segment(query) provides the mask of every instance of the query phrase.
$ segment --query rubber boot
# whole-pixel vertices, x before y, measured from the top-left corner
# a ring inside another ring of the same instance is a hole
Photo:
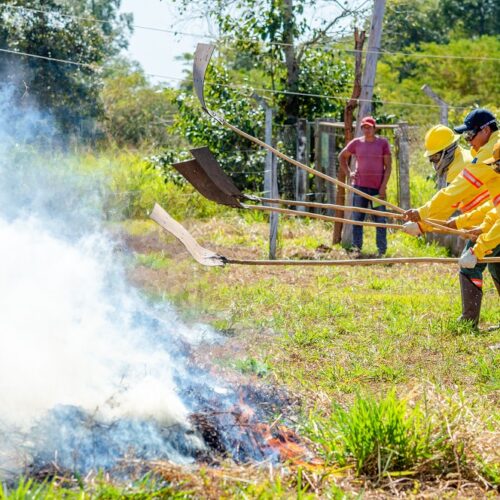
[[[472,283],[468,277],[460,273],[459,275],[461,291],[462,305],[462,315],[460,316],[459,321],[467,321],[471,323],[474,328],[477,328],[479,321],[483,291]]]

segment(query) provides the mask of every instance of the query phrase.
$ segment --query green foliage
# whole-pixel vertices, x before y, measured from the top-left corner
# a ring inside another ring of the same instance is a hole
[[[378,66],[377,82],[379,94],[383,100],[417,104],[410,106],[406,105],[386,104],[384,108],[413,123],[437,123],[440,112],[420,89],[425,82],[447,102],[456,106],[464,106],[465,109],[456,111],[452,109],[450,115],[451,123],[458,123],[466,112],[476,105],[494,110],[497,105],[495,98],[498,92],[498,83],[496,77],[500,69],[500,40],[494,36],[485,36],[475,39],[455,39],[446,44],[426,43],[421,45],[421,55],[390,55],[384,56]],[[460,59],[464,55],[468,59]]]
[[[500,29],[500,3],[496,0],[440,0],[439,5],[443,21],[457,35],[464,38],[474,38],[486,35],[494,36],[498,36]]]
[[[453,38],[475,39],[483,35],[497,36],[500,30],[500,4],[495,0],[421,0],[417,2],[410,0],[390,0],[387,4],[384,17],[383,34],[383,46],[386,50],[399,51],[407,48],[411,50],[420,48],[425,43],[434,42],[440,44],[446,44]]]
[[[150,500],[163,498],[176,499],[190,498],[190,491],[180,492],[176,491],[161,480],[156,479],[152,474],[148,473],[138,480],[126,485],[116,485],[104,479],[104,474],[99,474],[92,484],[86,485],[82,483],[79,487],[63,486],[72,480],[65,481],[63,477],[51,482],[38,482],[33,479],[20,478],[15,487],[8,488],[0,483],[0,500],[78,500],[86,498],[92,498],[100,500]]]
[[[294,124],[299,117],[312,119],[320,115],[330,114],[337,119],[341,110],[342,101],[302,96],[301,93],[315,93],[319,95],[334,95],[342,92],[351,76],[348,65],[335,56],[332,51],[320,46],[321,42],[331,41],[329,33],[341,19],[355,14],[347,2],[340,6],[340,12],[335,19],[311,23],[308,15],[318,2],[301,0],[275,2],[267,0],[245,0],[238,3],[238,8],[234,9],[231,2],[212,0],[202,2],[204,13],[214,20],[223,35],[221,42],[228,41],[232,48],[228,49],[221,43],[227,69],[240,74],[239,80],[249,80],[252,85],[277,90],[276,94],[267,96],[276,110],[277,121]],[[192,3],[185,0],[175,0],[186,11]]]
[[[298,93],[313,94],[312,96],[297,96],[300,117],[310,120],[326,116],[343,121],[344,99],[335,99],[335,95],[345,96],[350,87],[353,76],[351,66],[345,59],[341,59],[339,54],[334,51],[325,51],[324,47],[312,47],[304,50],[301,62],[301,70],[298,77],[297,88]],[[322,96],[334,96],[331,98],[326,98]]]
[[[55,0],[27,0],[12,2],[3,0],[0,4],[0,47],[21,52],[97,66],[125,45],[124,30],[131,19],[118,16],[117,12],[121,0],[102,0],[98,2],[59,2]],[[31,101],[54,116],[62,132],[79,132],[86,136],[96,134],[94,119],[100,116],[101,108],[99,99],[100,77],[93,68],[4,53],[1,58],[0,69],[17,90],[17,100],[25,105]],[[96,9],[95,15],[103,15],[108,28],[102,28],[102,23],[93,20],[92,3]],[[78,14],[84,18],[67,17]],[[35,10],[26,10],[21,7],[28,7]],[[8,8],[12,5],[18,8]]]
[[[217,158],[221,165],[239,187],[257,191],[261,190],[263,179],[264,162],[265,150],[244,139],[205,114],[193,96],[182,92],[177,99],[179,113],[175,119],[172,131],[186,138],[193,147],[208,146]],[[260,106],[247,96],[240,90],[232,88],[228,73],[221,65],[221,61],[216,61],[209,69],[207,77],[206,93],[205,97],[209,107],[222,114],[229,122],[247,133],[256,137],[263,137],[264,114]]]
[[[408,0],[391,0],[387,2],[384,16],[382,44],[384,49],[394,51],[399,51],[406,47],[418,47],[421,43],[432,42],[443,43],[447,41],[446,34],[449,26],[444,23],[442,18],[439,13],[439,0],[420,0],[416,2]]]
[[[178,148],[181,141],[178,137],[169,133],[168,128],[172,121],[176,108],[173,102],[176,94],[174,90],[151,85],[140,67],[135,67],[129,62],[125,60],[116,60],[113,65],[107,68],[107,74],[101,94],[104,109],[103,128],[110,141],[122,146],[157,148]]]
[[[174,218],[182,219],[186,217],[194,217],[205,218],[224,213],[227,209],[207,200],[197,193],[190,185],[177,183],[171,179],[165,179],[163,169],[140,154],[128,151],[112,151],[96,156],[92,154],[73,158],[76,170],[99,178],[105,200],[104,211],[107,217],[111,219],[134,218],[147,218],[156,201],[165,207]]]
[[[248,358],[246,359],[234,361],[235,368],[245,374],[254,374],[259,377],[263,377],[267,375],[270,371],[270,366],[266,363],[253,358]]]

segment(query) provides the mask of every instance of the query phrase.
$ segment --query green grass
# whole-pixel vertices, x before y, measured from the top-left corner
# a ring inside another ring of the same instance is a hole
[[[410,408],[405,400],[398,399],[394,391],[390,391],[385,398],[376,399],[372,396],[357,395],[351,407],[347,410],[337,403],[333,405],[330,415],[324,418],[317,416],[310,418],[311,426],[309,430],[310,437],[320,445],[323,454],[328,463],[345,465],[353,459],[357,473],[381,478],[388,473],[410,474],[421,463],[432,455],[431,423],[420,407]]]
[[[144,266],[149,267],[156,270],[161,269],[167,267],[171,264],[171,259],[162,251],[160,252],[153,252],[146,254],[137,254],[136,259],[137,264]]]
[[[38,482],[32,479],[21,478],[14,487],[8,487],[0,484],[0,500],[83,500],[87,499],[106,500],[153,500],[165,498],[176,499],[185,499],[191,497],[189,491],[177,491],[166,484],[161,478],[157,478],[148,473],[138,480],[130,482],[127,486],[116,485],[104,478],[104,474],[100,473],[88,485],[81,480],[77,481],[69,479],[58,478],[48,482]],[[69,482],[79,482],[78,486],[64,486]]]
[[[216,481],[221,496],[253,498],[313,498],[318,494],[333,498],[355,498],[391,477],[410,477],[415,494],[432,484],[458,477],[481,484],[482,492],[498,486],[499,471],[491,445],[499,449],[498,426],[499,357],[493,346],[500,344],[500,331],[477,332],[455,321],[461,311],[456,267],[452,266],[418,265],[362,267],[247,267],[203,268],[192,261],[173,239],[148,220],[126,218],[119,228],[141,241],[154,240],[153,250],[136,254],[130,272],[148,275],[144,293],[151,298],[173,302],[188,321],[204,321],[227,334],[227,352],[218,349],[217,366],[284,387],[302,402],[302,428],[326,463],[327,469],[317,474],[301,467],[267,474],[253,467],[251,477],[233,481],[214,479],[208,470],[195,473],[202,492]],[[75,159],[78,169],[108,180],[113,195],[107,198],[106,209],[111,218],[145,217],[156,200],[176,218],[181,219],[200,243],[223,254],[245,258],[267,258],[268,218],[260,212],[230,210],[207,201],[188,188],[165,181],[135,153],[116,153]],[[16,489],[0,490],[0,498],[136,498],[156,498],[190,494],[191,483],[121,486],[103,484],[65,489],[56,485],[23,481]],[[332,225],[317,221],[281,218],[279,228],[279,256],[283,258],[347,258],[341,246],[331,246]],[[447,256],[445,249],[399,232],[388,234],[389,256]],[[427,200],[435,187],[423,176],[428,166],[420,160],[421,175],[412,177],[412,205],[417,206]],[[498,321],[498,298],[490,279],[486,277],[482,319],[487,325]],[[365,253],[376,253],[374,228],[365,228]],[[350,479],[339,485],[332,470]],[[390,199],[395,199],[395,179],[390,182]],[[158,251],[158,241],[165,245]]]
[[[362,478],[370,477],[383,484],[387,477],[411,477],[417,491],[426,487],[426,477],[438,481],[447,474],[460,474],[471,479],[480,473],[490,485],[498,484],[498,469],[490,452],[483,448],[497,429],[498,353],[492,347],[500,342],[500,331],[478,332],[456,321],[461,311],[456,266],[426,265],[303,268],[295,267],[266,268],[237,266],[208,269],[197,266],[187,257],[168,262],[168,256],[153,254],[142,262],[150,266],[163,257],[169,273],[162,274],[164,297],[173,302],[190,318],[197,317],[231,333],[228,345],[244,343],[244,356],[235,360],[231,349],[217,361],[222,366],[283,386],[301,398],[308,435],[332,467],[350,466]],[[186,222],[202,244],[228,255],[244,255],[263,259],[267,251],[267,224],[256,221],[249,222],[238,215],[227,215],[204,222],[192,220]],[[319,222],[281,221],[281,255],[287,258],[312,258],[320,245],[329,245],[331,226]],[[446,256],[445,249],[399,233],[389,235],[390,256]],[[498,298],[490,278],[486,276],[482,318],[485,323],[498,321]],[[346,258],[344,250],[338,246],[321,250],[320,258]],[[237,491],[269,492],[276,486],[265,480],[256,487],[241,488]],[[367,251],[375,247],[375,231],[366,231]],[[327,480],[320,491],[337,491]],[[286,488],[297,487],[297,476]],[[452,399],[458,392],[460,401]]]
[[[265,362],[257,360],[253,358],[245,358],[247,359],[237,360],[233,363],[233,367],[239,371],[244,374],[254,374],[259,377],[263,377],[269,374],[270,370],[270,366]]]

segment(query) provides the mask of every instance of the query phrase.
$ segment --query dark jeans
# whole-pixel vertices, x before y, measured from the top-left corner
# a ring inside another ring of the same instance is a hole
[[[376,242],[378,250],[380,254],[385,254],[387,249],[387,229],[376,227]],[[353,225],[353,246],[358,248],[361,250],[363,242],[363,226],[357,225]],[[369,200],[355,193],[353,195],[353,206],[363,208],[373,208],[372,202]],[[378,189],[363,187],[354,185],[354,187],[368,195],[375,196],[379,194]],[[367,214],[358,212],[353,212],[353,220],[358,221],[364,221]],[[386,223],[386,218],[382,216],[372,216],[375,222],[382,223]],[[375,208],[381,212],[386,212],[386,206],[380,206]]]

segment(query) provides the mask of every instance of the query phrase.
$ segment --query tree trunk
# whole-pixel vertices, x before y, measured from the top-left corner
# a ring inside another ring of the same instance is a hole
[[[299,66],[295,47],[294,43],[296,34],[296,25],[293,10],[293,0],[284,0],[281,8],[283,9],[282,13],[284,22],[283,45],[287,72],[287,81],[286,90],[290,92],[298,92],[298,86]],[[299,114],[299,105],[298,96],[289,94],[286,94],[284,108],[287,124],[295,124]]]
[[[354,110],[356,107],[361,91],[362,59],[362,52],[366,34],[365,30],[360,33],[356,27],[354,32],[355,46],[355,74],[354,85],[351,98],[346,105],[344,112],[344,125],[345,143],[346,145],[353,139],[353,130],[352,130]],[[333,244],[337,244],[341,242],[342,230],[342,223],[334,223]],[[337,189],[336,204],[341,205],[345,205],[345,189],[339,186]],[[339,168],[337,175],[338,180],[342,182],[346,181],[345,173]],[[342,210],[335,213],[335,217],[344,217]]]

